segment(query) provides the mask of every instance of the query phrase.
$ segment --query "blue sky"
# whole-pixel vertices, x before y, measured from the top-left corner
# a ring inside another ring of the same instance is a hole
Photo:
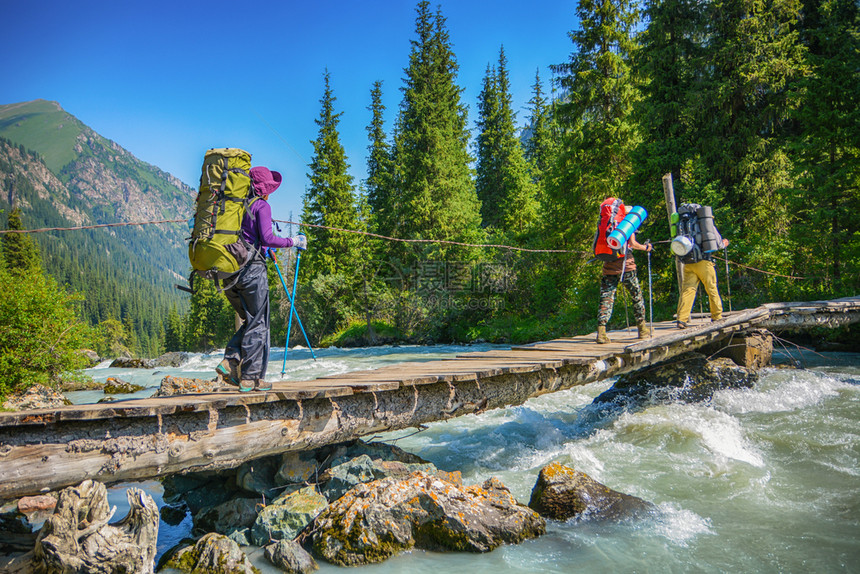
[[[386,132],[390,131],[401,97],[400,90],[414,32],[417,0],[205,1],[79,1],[0,0],[4,24],[0,42],[5,64],[0,90],[0,105],[43,98],[59,102],[68,112],[142,159],[196,187],[204,151],[212,147],[240,147],[252,153],[253,163],[281,171],[285,182],[271,198],[275,218],[299,217],[317,126],[325,69],[330,72],[336,111],[343,113],[339,129],[356,185],[364,178],[372,82],[382,80]],[[551,75],[549,65],[566,62],[573,47],[567,33],[576,27],[575,0],[492,0],[443,0],[430,3],[433,10],[441,6],[459,66],[458,83],[464,90],[463,101],[469,108],[469,127],[475,127],[478,94],[488,65],[495,65],[502,44],[509,63],[513,101],[520,127],[528,116],[526,108],[538,69],[547,90]]]

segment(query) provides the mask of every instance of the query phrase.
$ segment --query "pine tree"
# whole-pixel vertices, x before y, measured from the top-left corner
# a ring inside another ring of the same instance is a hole
[[[403,90],[404,95],[397,122],[394,147],[395,167],[395,184],[400,201],[397,219],[400,223],[398,236],[408,238],[456,240],[477,238],[480,224],[480,206],[472,179],[468,149],[467,109],[461,102],[461,88],[456,85],[457,64],[440,8],[435,17],[429,10],[429,2],[422,0],[417,6],[416,31],[417,39],[413,40]],[[432,258],[444,259],[448,251],[445,247],[437,246],[427,255]]]
[[[41,271],[41,260],[37,246],[32,240],[27,233],[4,233],[2,237],[2,253],[6,269],[11,273],[18,275],[26,275]],[[24,229],[21,218],[21,210],[16,207],[9,212],[7,226],[8,230],[20,230]]]
[[[341,114],[334,111],[335,98],[330,85],[330,73],[326,70],[324,77],[324,91],[319,119],[314,120],[319,128],[317,139],[313,141],[314,155],[309,166],[311,171],[308,175],[310,182],[304,197],[303,221],[314,225],[361,231],[357,210],[353,179],[348,172],[349,166],[345,151],[340,141],[338,126]],[[349,274],[353,269],[353,258],[361,240],[356,235],[322,228],[309,228],[307,233],[311,247],[305,256],[310,276],[341,274]]]
[[[516,132],[515,115],[512,109],[507,62],[503,46],[499,54],[498,67],[492,68],[488,67],[479,101],[477,148],[476,192],[481,203],[481,211],[484,225],[504,231],[515,231],[521,233],[531,225],[537,215],[537,205],[535,197],[535,188],[530,178],[524,154]]]

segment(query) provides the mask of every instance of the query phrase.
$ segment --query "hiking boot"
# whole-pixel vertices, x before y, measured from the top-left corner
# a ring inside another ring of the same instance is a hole
[[[263,379],[257,379],[255,387],[255,390],[260,391],[270,391],[272,388],[272,383],[268,382]]]
[[[251,379],[244,379],[239,382],[239,392],[250,392],[254,390],[257,382],[257,380]]]
[[[215,370],[218,376],[226,383],[234,386],[238,386],[240,381],[240,377],[239,362],[225,358],[216,366]]]
[[[651,331],[645,321],[637,323],[638,333],[638,339],[646,339],[651,337]]]
[[[599,344],[604,344],[611,343],[611,341],[607,334],[605,326],[597,326],[597,335],[596,342]]]
[[[676,327],[679,329],[685,329],[688,327],[687,323],[686,323],[682,321],[676,321]]]

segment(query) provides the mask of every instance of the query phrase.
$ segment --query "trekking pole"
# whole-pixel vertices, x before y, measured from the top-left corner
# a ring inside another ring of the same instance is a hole
[[[626,261],[628,253],[626,245],[625,248],[623,261],[621,273],[619,277],[618,285],[616,289],[617,297],[620,298],[621,294],[622,287],[624,287],[625,296],[624,299],[625,312],[626,330],[629,331],[630,327],[628,311],[627,292],[627,288],[623,286],[623,282],[626,266]]]
[[[288,344],[291,327],[293,313],[294,313],[298,324],[302,332],[306,342],[314,360],[316,361],[315,354],[308,337],[301,322],[295,305],[297,298],[297,282],[300,259],[302,249],[296,249],[296,265],[294,273],[293,290],[291,296],[288,292],[291,304],[291,311],[288,323],[287,342]],[[284,366],[282,369],[285,373],[286,357],[288,348],[285,344]]]
[[[295,302],[294,297],[290,292],[286,285],[286,283],[278,264],[273,252],[269,251],[270,255],[274,261],[276,269],[291,306],[290,315],[288,323],[288,327],[287,338],[285,342],[285,347],[284,360],[281,375],[285,374],[286,360],[293,312],[294,313],[304,336],[306,342],[314,360],[316,360],[314,351],[306,334],[297,311],[295,308]],[[294,293],[295,291],[295,284],[294,286]]]
[[[653,298],[652,283],[651,260],[651,248],[646,251],[647,256],[648,274],[649,298],[649,310],[650,328],[653,337]],[[651,246],[651,242],[649,238],[646,242],[646,246]]]
[[[724,255],[726,270],[726,275],[727,297],[729,305],[729,311],[732,312],[732,304],[730,284],[729,264],[727,250],[727,246],[724,247]]]

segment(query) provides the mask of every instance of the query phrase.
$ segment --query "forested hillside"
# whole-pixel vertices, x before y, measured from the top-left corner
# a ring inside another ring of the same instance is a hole
[[[190,216],[193,190],[159,169],[139,161],[114,142],[106,140],[52,102],[39,101],[0,107],[0,208],[8,213],[13,205],[20,209],[23,228],[65,227],[184,218]],[[156,225],[60,231],[31,234],[41,252],[44,267],[59,283],[84,296],[79,310],[88,322],[118,331],[120,323],[126,345],[134,354],[153,355],[164,349],[164,326],[171,308],[186,309],[188,301],[172,285],[186,277],[188,270],[184,238],[187,231],[183,224]]]

